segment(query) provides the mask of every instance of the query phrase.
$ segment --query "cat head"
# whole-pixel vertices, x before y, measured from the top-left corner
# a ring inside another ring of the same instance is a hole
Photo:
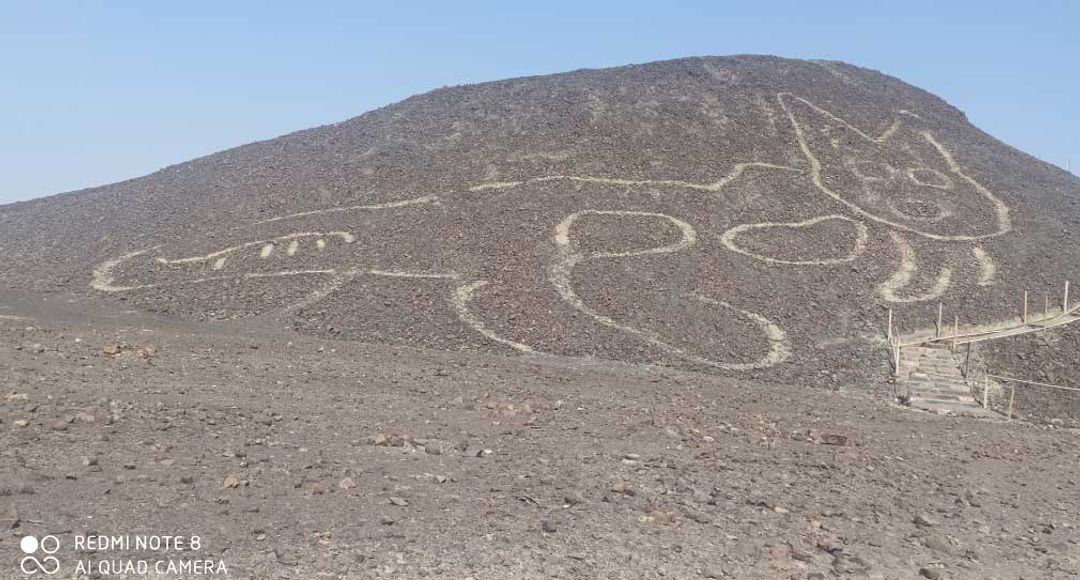
[[[877,136],[863,131],[841,118],[801,97],[783,93],[779,97],[780,103],[795,128],[798,142],[811,167],[811,178],[819,189],[867,219],[928,238],[946,241],[972,240],[999,235],[1008,231],[1011,226],[1008,207],[990,191],[964,172],[946,148],[928,131],[922,128],[914,115],[898,118]]]

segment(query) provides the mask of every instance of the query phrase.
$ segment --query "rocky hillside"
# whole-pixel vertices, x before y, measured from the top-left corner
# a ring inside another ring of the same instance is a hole
[[[118,184],[0,207],[0,285],[14,290],[54,292],[182,318],[259,321],[333,338],[430,347],[590,357],[818,383],[850,383],[881,375],[887,364],[881,337],[888,307],[908,329],[928,325],[940,299],[965,321],[982,322],[1012,316],[1022,287],[1055,287],[1080,271],[1074,232],[1079,216],[1080,180],[998,142],[969,123],[961,112],[929,93],[877,72],[839,63],[743,56],[688,59],[440,89],[346,121],[232,149]]]

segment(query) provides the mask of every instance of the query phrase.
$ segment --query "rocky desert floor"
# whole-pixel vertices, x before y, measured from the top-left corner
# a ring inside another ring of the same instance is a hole
[[[55,536],[60,578],[158,578],[121,569],[124,561],[209,561],[235,579],[433,578],[472,579],[563,578],[897,578],[1072,578],[1080,576],[1080,441],[1077,431],[1001,421],[943,416],[905,409],[892,402],[886,385],[853,385],[836,391],[795,384],[769,384],[665,369],[551,357],[508,357],[318,340],[248,324],[188,324],[113,311],[88,303],[7,297],[0,307],[0,578],[22,578],[20,538]],[[85,539],[97,536],[199,536],[199,547],[173,551],[87,545]],[[188,570],[170,578],[227,577]]]

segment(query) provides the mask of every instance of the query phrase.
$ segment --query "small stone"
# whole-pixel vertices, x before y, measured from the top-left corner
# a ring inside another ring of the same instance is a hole
[[[185,484],[192,484],[194,481],[194,477],[190,475],[184,475],[180,477],[180,483]]]
[[[116,356],[120,354],[122,350],[121,346],[118,344],[112,344],[106,345],[103,349],[103,353],[108,356]]]
[[[18,419],[13,422],[14,426],[19,427],[25,427],[29,426],[30,422],[29,420],[23,419]]]
[[[483,447],[475,445],[470,445],[462,452],[463,456],[468,457],[480,457],[484,455],[484,451]]]
[[[572,506],[580,504],[585,503],[585,498],[581,494],[577,492],[572,492],[564,495],[564,505],[568,506]]]
[[[406,441],[405,437],[393,434],[378,434],[373,436],[369,440],[372,445],[379,446],[401,447],[405,445]]]
[[[58,431],[66,431],[68,428],[68,422],[63,419],[56,419],[48,422],[48,426],[51,430]]]
[[[93,414],[86,412],[80,412],[75,415],[75,420],[84,423],[92,423],[96,422],[96,418]]]
[[[403,507],[409,505],[409,503],[406,499],[399,497],[393,496],[388,499],[390,504]]]
[[[379,518],[380,525],[389,526],[394,525],[395,521],[393,518],[384,515]]]
[[[551,534],[557,532],[557,527],[553,521],[545,519],[541,523],[541,527],[543,532]]]
[[[954,550],[952,548],[947,542],[939,538],[932,537],[924,540],[924,545],[929,549],[936,552],[948,555],[952,555]]]
[[[239,487],[241,483],[239,478],[233,475],[228,475],[225,479],[223,483],[223,487],[227,489],[231,489]]]
[[[345,477],[339,482],[338,487],[343,490],[349,490],[354,488],[358,485],[353,479],[349,477]]]
[[[440,484],[442,484],[448,481],[448,477],[444,475],[436,475],[435,477],[435,481]]]
[[[87,456],[82,458],[82,466],[94,466],[98,465],[99,461],[97,457]]]
[[[935,568],[923,567],[919,569],[919,575],[930,580],[940,580],[942,577],[942,570]]]
[[[843,446],[847,444],[848,440],[847,436],[839,433],[827,432],[820,433],[820,440],[822,444],[828,445]]]
[[[917,514],[912,520],[914,524],[918,527],[922,529],[930,528],[936,526],[937,522],[932,519],[928,516],[924,514]]]
[[[291,566],[295,566],[299,563],[296,558],[289,554],[275,548],[274,554],[278,562],[283,565]]]

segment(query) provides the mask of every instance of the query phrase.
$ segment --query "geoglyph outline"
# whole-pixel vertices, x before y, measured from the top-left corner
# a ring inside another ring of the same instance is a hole
[[[791,356],[789,342],[783,330],[764,316],[737,308],[726,302],[699,295],[687,295],[693,299],[729,309],[756,322],[771,346],[768,355],[749,363],[723,363],[700,357],[665,342],[658,333],[627,326],[591,309],[578,296],[571,281],[573,269],[587,260],[673,253],[694,245],[698,239],[692,225],[670,215],[649,211],[584,209],[567,215],[557,226],[553,239],[557,254],[549,268],[548,279],[562,300],[602,325],[637,336],[661,350],[696,363],[728,370],[760,369],[778,364]],[[827,266],[850,262],[863,254],[868,238],[867,224],[845,215],[829,214],[791,222],[764,222],[738,225],[727,230],[720,238],[726,249],[768,263],[798,266]],[[898,230],[942,242],[972,241],[1001,235],[1012,229],[1008,206],[962,170],[949,151],[927,131],[917,133],[938,152],[950,170],[994,205],[998,229],[990,234],[967,236],[939,235],[889,220],[848,201],[825,185],[821,178],[821,165],[807,141],[802,124],[785,99],[795,99],[877,145],[893,137],[902,126],[899,118],[877,137],[873,137],[844,120],[804,98],[781,92],[776,98],[794,128],[799,148],[811,167],[808,176],[815,187],[862,218]],[[252,272],[226,276],[210,276],[186,281],[200,283],[232,279],[252,279],[309,275],[330,276],[330,282],[282,311],[291,312],[322,300],[357,276],[368,275],[418,279],[443,279],[457,282],[450,291],[450,302],[459,319],[487,339],[524,353],[537,353],[531,346],[502,337],[487,328],[482,320],[471,312],[468,306],[487,281],[461,282],[462,276],[455,272],[428,273],[370,269],[285,270],[266,273]],[[831,219],[847,220],[856,226],[856,243],[847,257],[818,260],[785,260],[749,251],[737,245],[736,236],[747,231],[775,227],[805,227]],[[590,214],[635,216],[666,220],[680,230],[683,238],[671,244],[642,250],[581,254],[574,249],[569,229],[579,217]],[[594,176],[548,175],[513,181],[482,182],[467,188],[469,192],[512,189],[522,185],[558,181],[625,187],[667,186],[719,194],[748,169],[756,168],[806,174],[802,169],[788,165],[757,161],[735,163],[722,178],[707,184],[674,179],[630,179]],[[184,258],[156,258],[159,264],[208,263],[213,271],[224,269],[226,259],[240,250],[262,244],[260,258],[268,259],[281,243],[288,242],[285,254],[295,256],[302,238],[317,237],[317,249],[324,249],[326,236],[336,236],[351,244],[356,238],[347,232],[297,232],[265,240],[247,242],[204,255]],[[911,302],[931,299],[944,293],[950,284],[951,270],[943,268],[929,293],[902,298],[898,292],[908,285],[918,269],[913,249],[896,230],[892,234],[901,261],[898,270],[878,287],[879,296],[890,302]],[[257,225],[353,211],[387,210],[434,204],[443,196],[432,194],[394,201],[310,210],[268,218],[248,225]],[[161,248],[156,246],[103,261],[92,270],[91,288],[104,292],[121,292],[155,287],[151,284],[123,286],[115,284],[114,271],[122,263]],[[996,270],[991,257],[981,246],[971,249],[980,269],[979,285],[992,285]],[[923,185],[951,190],[952,180],[940,187],[929,183]]]

